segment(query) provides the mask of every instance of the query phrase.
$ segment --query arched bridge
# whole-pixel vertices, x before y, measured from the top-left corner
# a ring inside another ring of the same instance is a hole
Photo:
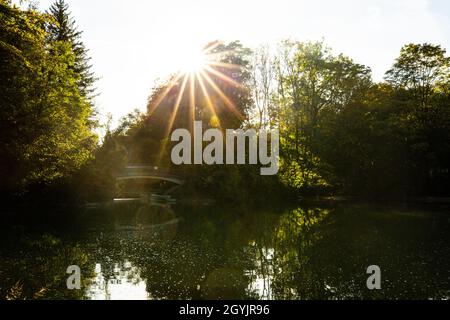
[[[183,184],[183,180],[179,177],[171,173],[171,170],[154,166],[142,165],[131,165],[126,167],[124,171],[115,178],[119,181],[132,180],[143,179],[165,181],[170,182],[179,185]]]

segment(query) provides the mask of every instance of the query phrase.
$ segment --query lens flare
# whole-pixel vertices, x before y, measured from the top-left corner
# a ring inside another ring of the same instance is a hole
[[[226,75],[221,70],[232,70],[236,72],[240,70],[241,66],[222,62],[220,61],[223,56],[232,53],[228,51],[214,52],[216,48],[220,45],[220,42],[215,42],[202,50],[185,50],[176,65],[177,74],[151,108],[153,112],[160,104],[171,90],[175,86],[181,81],[180,91],[176,100],[173,112],[170,116],[170,120],[166,132],[168,138],[179,109],[187,84],[189,84],[189,107],[191,110],[190,115],[192,124],[195,120],[196,96],[197,88],[199,89],[198,94],[203,97],[207,108],[211,115],[210,121],[210,125],[214,127],[220,128],[221,121],[216,112],[217,107],[214,103],[212,97],[218,98],[236,117],[243,120],[244,117],[238,110],[232,101],[220,88],[217,81],[223,82],[228,86],[243,89],[243,85]],[[158,166],[160,163],[167,145],[166,141],[161,147],[158,159]]]

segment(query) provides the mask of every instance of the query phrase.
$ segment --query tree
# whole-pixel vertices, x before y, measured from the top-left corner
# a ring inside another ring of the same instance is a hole
[[[450,112],[448,101],[450,93],[450,57],[446,56],[446,51],[440,45],[424,44],[409,44],[403,47],[394,65],[386,74],[386,80],[397,89],[393,101],[397,106],[402,105],[406,112],[405,117],[408,164],[410,180],[410,193],[419,194],[444,194],[443,189],[449,185],[449,170],[448,165],[450,157],[449,151],[449,143],[450,125],[448,121]]]
[[[73,68],[75,56],[69,44],[63,41],[49,43],[46,27],[53,22],[46,16],[32,9],[23,11],[3,0],[0,4],[0,57],[1,61],[0,72],[0,111],[1,189],[10,192],[27,189],[31,184],[45,184],[70,175],[89,159],[96,142],[96,136],[91,130],[92,109],[86,98],[80,92],[77,83],[79,77]]]
[[[439,88],[449,88],[450,82],[450,57],[446,56],[446,50],[437,45],[426,44],[408,44],[401,49],[400,56],[396,61],[393,67],[386,74],[385,79],[390,83],[399,88],[407,90],[412,93],[413,97],[417,101],[419,105],[423,107],[428,105],[431,95]]]
[[[321,161],[320,172],[332,183],[338,186],[341,191],[347,194],[355,194],[367,197],[375,197],[388,195],[398,197],[404,195],[405,187],[408,183],[407,166],[407,151],[405,141],[407,130],[404,124],[403,112],[402,108],[395,108],[392,102],[392,88],[388,86],[375,86],[365,94],[364,100],[346,105],[338,112],[326,112],[320,120],[314,148]]]
[[[271,56],[269,47],[261,47],[255,51],[253,59],[251,84],[254,106],[252,123],[256,122],[257,128],[267,128],[270,124],[270,114],[272,106],[272,98],[275,82],[275,74],[273,57]]]
[[[49,8],[48,14],[54,19],[54,23],[48,24],[48,34],[50,43],[60,41],[70,43],[73,52],[75,56],[75,62],[73,66],[74,71],[79,75],[79,79],[77,82],[80,93],[89,100],[93,98],[95,90],[94,84],[97,79],[91,69],[90,61],[91,59],[88,55],[88,51],[81,39],[82,32],[78,30],[75,20],[71,16],[68,4],[63,0],[56,0],[54,4]]]
[[[315,150],[322,163],[321,171],[329,180],[341,185],[343,192],[373,197],[401,197],[423,195],[446,195],[449,184],[448,164],[450,160],[449,145],[450,138],[449,112],[448,69],[444,51],[439,46],[421,45],[407,45],[403,49],[393,68],[386,73],[387,82],[371,86],[369,90],[359,90],[358,98],[334,111],[324,113],[318,126]],[[341,85],[347,82],[348,78],[344,77]]]
[[[316,182],[310,180],[321,180],[317,173],[317,168],[319,161],[313,147],[320,142],[316,138],[316,133],[322,113],[329,112],[337,113],[347,105],[361,98],[366,90],[371,86],[371,73],[369,68],[355,63],[350,59],[342,55],[334,56],[329,49],[322,42],[304,43],[285,41],[280,46],[276,69],[278,85],[277,99],[278,109],[278,121],[282,138],[282,153],[284,157],[289,183],[301,186]]]

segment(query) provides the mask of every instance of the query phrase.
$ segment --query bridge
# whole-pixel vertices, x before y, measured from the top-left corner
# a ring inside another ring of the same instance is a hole
[[[131,165],[126,167],[124,171],[116,177],[117,181],[138,180],[150,180],[165,181],[173,183],[176,185],[182,185],[184,181],[179,177],[171,173],[172,170],[165,168],[161,168],[156,166],[136,165]]]
[[[173,173],[173,169],[164,168],[148,165],[128,165],[121,173],[116,176],[116,180],[119,184],[119,190],[114,201],[117,202],[128,202],[139,201],[145,203],[150,203],[169,202],[173,200],[169,195],[178,189],[184,182],[181,178]]]

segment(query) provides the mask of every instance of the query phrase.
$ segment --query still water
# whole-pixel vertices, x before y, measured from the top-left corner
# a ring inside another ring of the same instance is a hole
[[[291,207],[276,206],[272,208],[219,208],[214,206],[197,208],[165,205],[154,206],[126,203],[113,205],[106,209],[82,209],[76,214],[60,211],[45,219],[25,218],[19,221],[6,214],[2,218],[0,254],[0,298],[15,299],[448,299],[450,295],[450,211],[448,207],[378,206],[364,204],[306,205]],[[381,290],[369,291],[366,285],[367,277],[366,270],[371,264],[381,267]],[[81,273],[81,290],[68,290],[66,268],[71,265],[79,265]]]

